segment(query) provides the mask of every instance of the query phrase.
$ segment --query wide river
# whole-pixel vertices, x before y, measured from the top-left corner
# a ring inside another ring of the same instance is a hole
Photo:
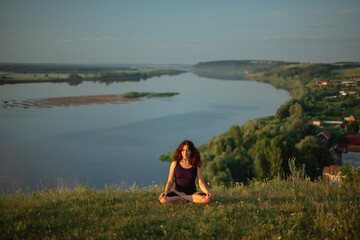
[[[77,183],[94,188],[104,188],[105,184],[112,184],[129,186],[135,184],[140,187],[164,183],[167,179],[170,163],[159,161],[158,157],[176,148],[182,140],[189,139],[199,146],[223,132],[227,131],[231,125],[241,125],[252,119],[275,114],[277,108],[291,97],[286,91],[277,89],[268,84],[252,81],[232,81],[201,78],[189,72],[176,76],[163,76],[137,82],[125,82],[106,84],[91,82],[85,82],[74,87],[66,83],[42,83],[7,85],[0,86],[0,100],[6,101],[58,97],[114,94],[118,95],[130,91],[179,92],[177,96],[166,98],[152,98],[134,102],[98,104],[75,106],[44,108],[5,108],[0,105],[0,189],[13,191],[19,189],[25,189],[28,185],[31,189],[38,190],[59,185],[61,181],[66,186],[70,187]]]

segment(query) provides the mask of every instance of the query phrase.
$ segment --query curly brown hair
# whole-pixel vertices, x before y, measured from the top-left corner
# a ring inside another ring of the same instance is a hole
[[[182,156],[181,152],[182,152],[184,146],[186,145],[188,146],[190,151],[191,151],[190,155],[189,162],[191,165],[200,167],[202,163],[201,164],[201,159],[200,154],[192,142],[188,140],[185,140],[181,142],[174,155],[173,161],[177,161],[178,162],[182,160]]]

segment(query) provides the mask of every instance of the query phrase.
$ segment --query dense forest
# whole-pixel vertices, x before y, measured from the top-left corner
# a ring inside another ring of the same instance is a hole
[[[241,126],[232,125],[228,131],[210,140],[199,148],[202,157],[204,177],[211,184],[223,184],[227,185],[237,182],[246,182],[251,179],[271,179],[277,177],[287,178],[289,172],[288,159],[294,159],[297,166],[304,169],[304,174],[314,179],[322,175],[323,168],[335,162],[334,155],[329,150],[332,146],[347,143],[346,134],[359,131],[359,121],[345,122],[343,116],[354,115],[360,116],[359,89],[343,85],[340,80],[346,81],[360,77],[360,63],[309,64],[273,62],[268,66],[255,67],[245,75],[250,79],[269,83],[278,88],[289,90],[292,99],[280,106],[274,116],[252,120]],[[326,130],[334,137],[328,142],[322,141],[316,136],[323,130],[311,124],[314,119],[327,120],[335,120],[342,121],[347,127],[347,131],[332,127]],[[326,99],[325,96],[337,94],[340,90],[353,91],[354,95],[348,95],[333,99]],[[173,151],[159,158],[164,161],[172,161]],[[318,81],[325,78],[330,82],[327,86],[319,86]],[[234,66],[223,67],[224,62],[220,62],[218,67],[224,70]]]

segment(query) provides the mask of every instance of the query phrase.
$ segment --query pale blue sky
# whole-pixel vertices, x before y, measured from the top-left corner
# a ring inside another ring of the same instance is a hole
[[[0,0],[0,62],[51,63],[132,64],[140,63],[149,64],[158,64],[175,63],[194,64],[202,61],[236,59],[260,59],[315,62],[360,61],[360,0],[240,0],[236,1],[202,0],[143,0],[102,0]]]

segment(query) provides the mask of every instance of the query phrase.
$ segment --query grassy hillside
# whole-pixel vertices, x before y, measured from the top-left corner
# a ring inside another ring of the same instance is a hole
[[[305,166],[306,174],[314,179],[321,176],[324,167],[335,163],[339,156],[328,151],[333,146],[347,143],[346,135],[359,131],[359,121],[349,122],[344,121],[344,116],[360,116],[360,109],[359,88],[346,86],[341,81],[355,81],[354,78],[360,78],[359,63],[308,64],[277,62],[271,62],[267,68],[259,68],[247,74],[247,78],[271,84],[276,87],[288,90],[293,99],[280,106],[275,115],[252,120],[241,126],[231,126],[228,131],[210,140],[205,144],[199,147],[202,156],[205,179],[213,184],[223,184],[227,185],[236,182],[245,182],[249,179],[255,178],[260,179],[271,179],[279,175],[285,177],[290,173],[287,164],[289,158],[295,157],[297,166]],[[314,119],[340,121],[347,127],[347,131],[339,129],[336,125],[319,128],[312,125]],[[228,62],[211,62],[203,65],[212,66],[214,70],[238,68],[242,72],[242,67],[235,65],[232,61]],[[322,141],[315,136],[323,130],[330,132],[333,137],[329,142]],[[160,160],[171,161],[174,151],[161,156]],[[330,82],[325,86],[319,86],[319,80],[326,79]],[[340,91],[352,92],[352,95],[340,96]],[[325,97],[337,95],[337,99],[329,99]],[[245,66],[249,63],[245,61],[241,66]]]
[[[2,192],[0,203],[0,239],[193,239],[290,239],[360,239],[360,233],[360,168],[356,173],[345,167],[351,177],[340,185],[329,184],[321,181],[322,167],[334,161],[329,154],[329,148],[332,144],[341,143],[350,131],[342,133],[337,129],[328,129],[334,136],[334,141],[325,144],[314,136],[321,130],[311,125],[312,119],[342,119],[344,114],[359,113],[359,99],[352,96],[339,97],[335,101],[323,98],[340,90],[358,91],[335,81],[346,80],[360,76],[358,64],[345,63],[329,64],[315,64],[277,63],[269,68],[255,70],[246,75],[252,79],[269,83],[275,86],[289,90],[293,98],[279,108],[275,115],[250,121],[242,126],[233,126],[226,132],[211,140],[199,148],[203,161],[204,175],[215,200],[207,205],[198,205],[190,203],[173,205],[161,205],[157,199],[160,193],[164,190],[164,186],[152,186],[142,189],[133,187],[128,190],[118,186],[105,187],[103,191],[80,186],[71,191],[61,187],[44,191],[12,194]],[[332,82],[326,87],[317,87],[317,81],[324,77],[329,78]],[[161,157],[162,160],[171,160],[172,153]],[[305,167],[300,170],[293,170],[301,166]],[[303,176],[309,175],[313,181]]]
[[[191,71],[199,76],[203,77],[219,79],[236,80],[245,80],[248,73],[254,72],[259,69],[266,69],[283,62],[273,61],[247,60],[225,60],[227,61],[222,61],[202,62],[195,65],[191,67]]]
[[[271,181],[253,181],[247,186],[235,185],[227,189],[220,187],[211,187],[211,191],[214,195],[214,202],[207,205],[198,205],[191,203],[172,205],[161,205],[157,199],[164,187],[152,186],[148,188],[140,189],[134,187],[129,190],[124,190],[120,187],[108,187],[100,191],[80,186],[74,190],[58,189],[51,189],[38,193],[30,192],[25,194],[21,193],[14,195],[2,194],[0,202],[0,239],[7,239],[224,239],[237,239],[241,237],[248,239],[360,239],[360,233],[360,188],[360,184],[332,185],[321,182],[297,181],[287,181],[276,179]]]

